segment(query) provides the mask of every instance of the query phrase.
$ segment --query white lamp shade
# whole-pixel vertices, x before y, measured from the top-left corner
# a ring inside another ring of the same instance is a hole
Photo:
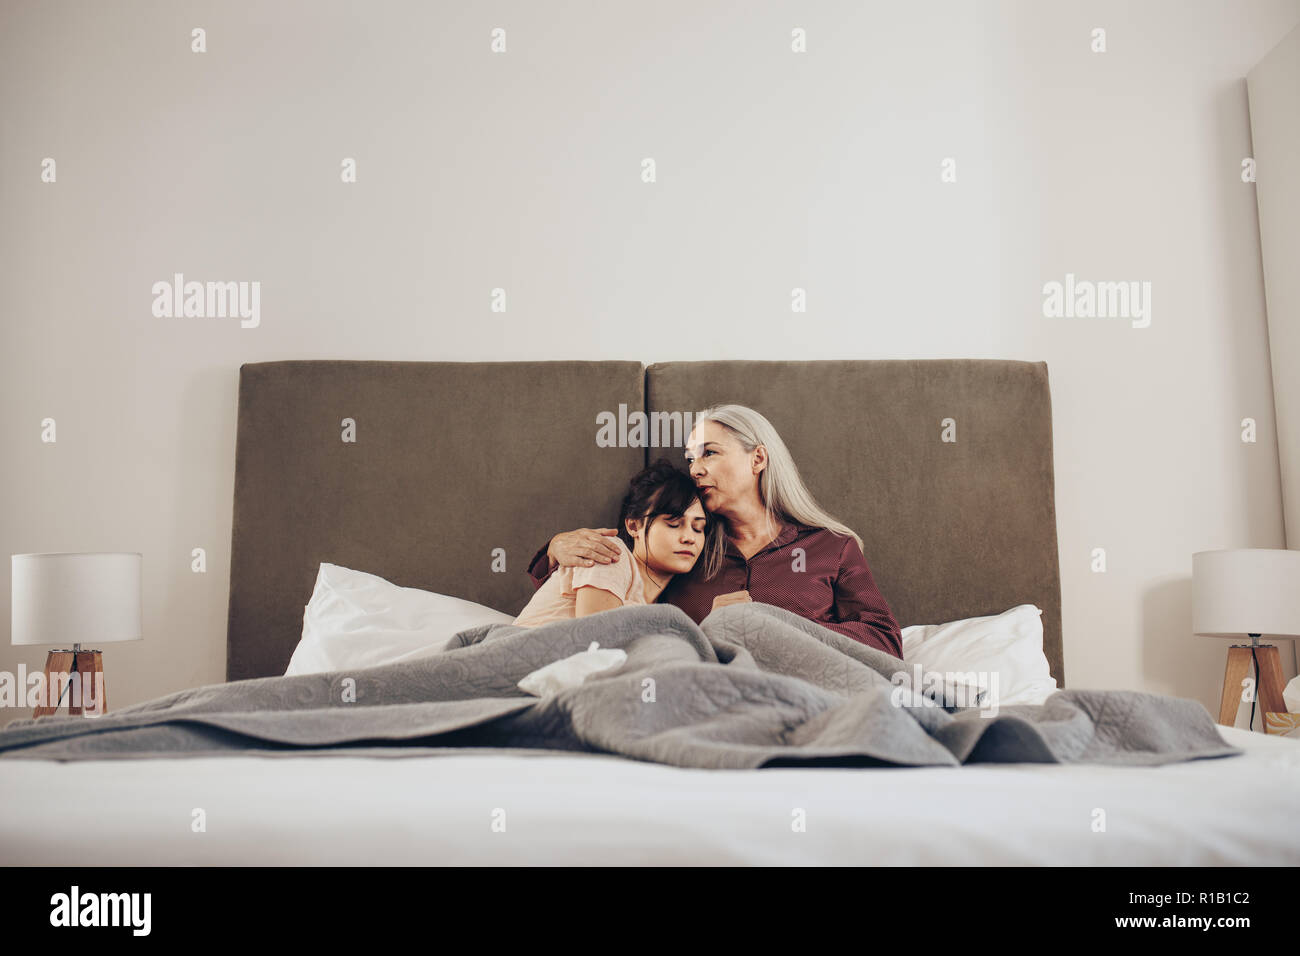
[[[1288,637],[1300,636],[1300,550],[1240,549],[1200,552],[1193,554],[1193,632],[1201,635],[1234,638],[1255,634]]]
[[[142,555],[138,553],[98,553],[13,554],[12,558],[11,644],[18,645],[52,644],[70,647],[77,642],[89,645],[141,639],[141,589]]]

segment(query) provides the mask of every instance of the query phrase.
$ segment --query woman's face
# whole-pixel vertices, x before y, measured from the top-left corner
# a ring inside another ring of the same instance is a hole
[[[710,512],[725,514],[730,512],[738,502],[758,496],[759,474],[766,463],[763,446],[748,454],[729,430],[716,422],[706,420],[697,423],[688,438],[686,453],[690,474],[700,492],[701,501]]]
[[[682,574],[690,571],[703,550],[705,539],[706,514],[699,500],[695,499],[684,516],[657,515],[650,524],[647,535],[642,526],[644,520],[628,519],[628,532],[634,537],[634,552],[655,574]]]

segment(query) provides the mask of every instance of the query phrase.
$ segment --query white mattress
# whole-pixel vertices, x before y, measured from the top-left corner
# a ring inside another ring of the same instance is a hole
[[[514,864],[624,864],[1191,865],[1300,864],[1300,741],[1220,727],[1227,742],[1248,749],[1244,755],[1147,768],[1045,765],[979,765],[954,769],[780,769],[749,771],[690,770],[603,756],[472,754],[418,757],[262,757],[73,761],[0,760],[0,863],[5,865]],[[195,807],[206,813],[206,833],[190,830]],[[1093,832],[1095,808],[1105,810],[1105,832]],[[804,811],[805,833],[792,829],[796,807]],[[504,833],[492,829],[496,809],[504,810]]]

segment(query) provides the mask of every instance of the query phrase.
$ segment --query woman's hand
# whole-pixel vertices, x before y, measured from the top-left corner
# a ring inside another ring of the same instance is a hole
[[[753,602],[747,590],[736,591],[716,596],[714,599],[711,610],[716,610],[721,607],[733,604]]]
[[[609,538],[617,536],[617,530],[610,528],[589,529],[583,528],[569,532],[557,534],[551,540],[547,552],[552,572],[557,566],[568,567],[592,567],[597,562],[604,564],[614,563],[621,555],[618,543]]]

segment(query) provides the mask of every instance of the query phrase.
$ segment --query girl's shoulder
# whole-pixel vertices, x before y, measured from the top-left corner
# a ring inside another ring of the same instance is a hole
[[[569,572],[570,581],[576,580],[581,583],[592,583],[596,580],[603,582],[613,578],[633,578],[637,576],[636,562],[626,543],[620,538],[614,537],[620,552],[619,557],[609,564],[597,563],[590,567],[582,566],[564,569]]]
[[[619,537],[612,538],[617,544],[620,552],[619,556],[612,564],[603,566],[609,568],[617,568],[625,574],[629,572],[635,575],[636,571],[636,562],[632,553],[625,542]]]

